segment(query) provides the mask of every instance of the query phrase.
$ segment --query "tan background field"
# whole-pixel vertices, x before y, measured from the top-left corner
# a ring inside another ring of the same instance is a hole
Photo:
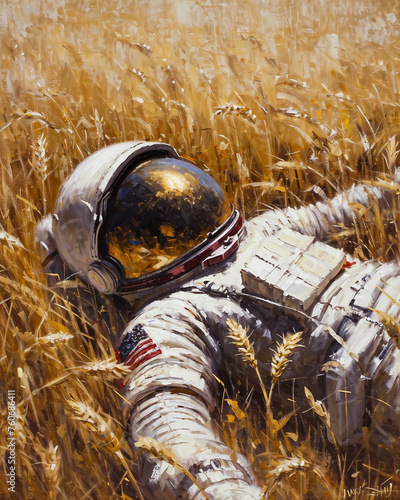
[[[87,320],[56,291],[48,291],[42,271],[40,250],[34,239],[34,229],[40,218],[51,212],[59,186],[79,161],[100,147],[119,141],[141,139],[167,142],[214,173],[246,216],[274,206],[296,206],[325,199],[357,182],[378,182],[388,186],[397,163],[400,125],[400,10],[398,1],[258,0],[205,0],[100,1],[2,0],[0,9],[0,359],[2,396],[0,426],[1,466],[0,493],[19,499],[140,499],[140,489],[130,471],[135,461],[123,436],[125,422],[115,384],[123,369],[116,361],[100,317]],[[233,446],[243,450],[253,462],[267,496],[278,499],[363,498],[400,498],[398,464],[371,463],[366,450],[351,460],[342,453],[325,447],[323,417],[317,440],[283,428],[267,439],[263,417],[245,412],[241,400],[230,394],[219,419],[222,431]],[[399,255],[399,212],[394,188],[392,232],[384,233],[379,213],[369,210],[360,212],[357,227],[339,234],[338,242],[360,258],[390,259]],[[18,409],[17,434],[17,494],[7,492],[7,390],[15,390]],[[399,324],[392,324],[393,335],[399,335]],[[278,426],[285,422],[274,415]],[[153,447],[151,453],[165,453]]]

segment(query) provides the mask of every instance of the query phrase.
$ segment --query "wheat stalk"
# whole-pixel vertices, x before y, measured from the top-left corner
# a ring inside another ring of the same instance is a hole
[[[273,414],[271,408],[272,393],[275,385],[290,361],[290,357],[296,348],[300,346],[302,332],[297,332],[283,337],[282,343],[278,344],[271,363],[271,374],[272,380],[269,392],[268,394],[258,366],[253,344],[251,344],[247,335],[248,330],[234,320],[228,318],[226,321],[229,331],[228,337],[232,339],[238,349],[239,353],[250,365],[255,371],[257,375],[266,406],[266,424],[267,434],[273,447],[279,449],[279,443],[274,438],[274,425]]]
[[[66,332],[58,332],[56,333],[51,333],[44,336],[38,338],[37,341],[39,344],[46,345],[50,344],[53,345],[60,343],[64,343],[73,338],[75,337],[71,334]]]
[[[372,308],[368,308],[372,311],[377,314],[380,319],[381,323],[385,326],[386,330],[399,349],[400,347],[400,325],[398,319],[394,317],[386,312],[378,310]],[[400,307],[399,301],[397,300],[380,287],[377,287],[381,293],[382,293],[390,299],[392,303]]]
[[[279,481],[282,481],[282,476],[286,476],[288,477],[300,470],[306,470],[310,468],[310,463],[303,458],[292,457],[286,458],[276,458],[272,458],[268,466],[268,471],[266,477],[267,484],[263,488],[260,500],[263,500],[268,493],[268,498],[273,493]],[[272,478],[272,485],[268,480]]]
[[[214,119],[218,116],[224,117],[227,115],[236,115],[241,116],[247,119],[253,123],[257,122],[256,121],[256,116],[251,109],[245,106],[234,105],[230,104],[225,105],[216,107],[217,111],[216,110],[210,119]]]
[[[226,322],[229,329],[229,333],[228,338],[232,339],[237,347],[239,352],[245,360],[247,362],[255,369],[257,369],[257,359],[256,361],[253,345],[251,344],[247,335],[248,329],[244,328],[242,325],[238,324],[235,320],[228,318]]]
[[[268,404],[270,405],[272,397],[272,393],[275,385],[278,381],[287,366],[290,362],[290,356],[293,354],[294,350],[300,346],[302,332],[297,332],[283,337],[282,342],[277,344],[277,348],[272,359],[271,364],[270,373],[272,380],[270,387],[268,399]]]
[[[101,446],[105,446],[110,452],[116,452],[120,449],[121,445],[120,441],[112,430],[109,423],[90,406],[80,401],[70,400],[66,400],[67,405],[70,407],[74,414],[76,419],[84,423],[98,438],[102,442]]]
[[[45,450],[44,461],[45,469],[45,473],[49,481],[49,488],[50,498],[53,498],[55,489],[59,483],[61,478],[60,476],[61,458],[61,454],[58,445],[54,446],[53,442],[50,441],[48,449]]]
[[[278,344],[275,352],[271,362],[271,369],[270,371],[272,379],[272,386],[276,383],[289,363],[291,362],[290,358],[296,348],[300,346],[302,336],[302,332],[297,332],[283,337],[282,342]]]
[[[45,182],[48,175],[48,164],[50,159],[48,155],[47,156],[48,141],[43,132],[36,141],[36,144],[32,147],[33,151],[31,162],[31,166],[41,185],[41,192],[43,208],[43,212],[46,216],[47,212],[47,199],[45,187]]]
[[[304,387],[305,395],[310,404],[311,407],[314,411],[321,419],[328,430],[332,438],[332,440],[336,449],[338,464],[339,471],[341,472],[341,479],[343,482],[344,477],[342,465],[342,461],[340,453],[340,448],[331,426],[330,420],[330,416],[323,402],[315,399],[311,391],[306,387]]]
[[[279,443],[273,443],[273,434],[274,436],[273,427],[273,416],[270,403],[271,399],[271,393],[268,395],[265,385],[258,367],[253,346],[250,342],[247,333],[248,329],[244,328],[234,320],[229,318],[226,321],[229,331],[228,337],[232,339],[238,349],[239,353],[250,366],[254,369],[257,376],[264,400],[266,408],[266,432],[268,440],[272,447],[277,448]]]
[[[237,323],[235,320],[228,318],[226,321],[229,331],[228,338],[232,339],[234,344],[237,346],[239,353],[243,358],[255,371],[257,375],[267,408],[270,408],[269,399],[265,386],[258,368],[257,359],[256,360],[253,344],[251,344],[247,335],[248,329]]]
[[[370,310],[377,314],[381,323],[383,324],[387,332],[399,350],[400,348],[400,324],[398,320],[394,317],[386,312],[370,308]]]
[[[74,414],[76,420],[83,422],[95,435],[101,442],[100,446],[105,448],[109,453],[114,454],[124,468],[130,480],[138,495],[140,500],[144,500],[143,496],[126,460],[120,449],[122,444],[117,435],[117,431],[112,430],[111,423],[107,421],[91,407],[80,401],[76,401],[71,399],[65,401]],[[121,430],[119,434],[123,434]]]
[[[278,476],[282,474],[289,474],[296,470],[301,469],[305,469],[310,467],[310,463],[303,458],[293,457],[287,458],[272,459],[270,463],[269,473],[268,471],[269,476]]]
[[[330,427],[330,418],[325,406],[323,402],[316,400],[310,390],[306,387],[304,389],[306,397],[307,398],[309,402],[311,407],[318,416],[320,416],[324,423],[329,429]]]
[[[88,373],[92,375],[99,375],[103,376],[105,375],[110,379],[117,379],[122,378],[132,372],[131,368],[128,366],[118,362],[114,358],[110,358],[106,360],[89,362],[75,367],[70,367],[69,370],[71,370],[75,373]]]

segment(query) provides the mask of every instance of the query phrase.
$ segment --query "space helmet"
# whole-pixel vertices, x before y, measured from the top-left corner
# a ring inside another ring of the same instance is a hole
[[[236,251],[243,225],[243,221],[238,211],[232,207],[220,185],[207,173],[188,160],[179,156],[175,149],[167,144],[155,142],[124,142],[105,147],[83,160],[64,183],[58,195],[52,216],[51,229],[57,252],[68,269],[101,293],[108,294],[128,295],[151,289],[188,275],[225,260]]]

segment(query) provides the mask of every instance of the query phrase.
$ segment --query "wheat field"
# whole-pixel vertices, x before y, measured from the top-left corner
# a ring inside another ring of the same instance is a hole
[[[125,371],[117,362],[100,316],[87,320],[80,308],[74,309],[61,293],[48,289],[41,267],[41,251],[34,237],[35,226],[53,207],[60,184],[83,158],[104,145],[127,140],[165,141],[215,174],[244,215],[251,216],[272,206],[297,206],[329,197],[357,182],[389,183],[397,165],[400,135],[400,9],[398,0],[299,0],[151,0],[0,0],[0,317],[2,334],[0,339],[1,401],[0,438],[1,460],[0,493],[3,499],[140,499],[140,487],[132,473],[135,461],[123,434],[126,422],[115,382]],[[266,406],[256,415],[227,388],[222,414],[216,415],[226,441],[250,457],[267,499],[291,499],[400,498],[399,463],[373,463],[365,453],[355,460],[323,441],[328,422],[324,408],[309,395],[310,404],[320,420],[319,439],[285,430],[290,415],[278,418],[265,388],[261,387]],[[359,259],[378,258],[383,261],[399,257],[400,214],[394,197],[392,232],[386,234],[378,218],[365,211],[359,227],[339,235],[338,244],[352,251]],[[7,436],[8,391],[15,391],[16,418],[16,493],[8,491]],[[285,338],[277,348],[274,377],[275,382],[299,339]],[[232,325],[232,338],[242,345],[242,353],[254,364],[246,337]],[[173,461],[156,443],[142,441],[143,449]]]

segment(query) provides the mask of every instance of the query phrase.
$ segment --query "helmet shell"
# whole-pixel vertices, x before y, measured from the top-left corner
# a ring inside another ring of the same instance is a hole
[[[94,153],[81,162],[63,185],[58,195],[53,214],[52,229],[58,252],[66,265],[71,271],[78,274],[82,279],[91,283],[101,291],[106,292],[107,284],[103,286],[101,273],[93,272],[92,269],[99,269],[98,237],[103,221],[102,207],[104,199],[127,170],[149,158],[155,157],[180,158],[175,149],[164,143],[134,141],[115,144],[104,148]]]

